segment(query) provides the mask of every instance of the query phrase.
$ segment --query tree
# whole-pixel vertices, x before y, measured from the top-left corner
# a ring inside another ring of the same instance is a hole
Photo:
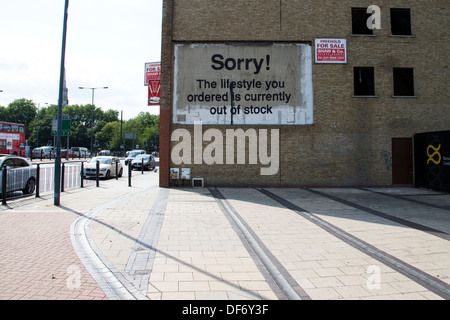
[[[95,139],[99,141],[100,147],[101,148],[107,148],[107,146],[108,142],[112,142],[111,143],[110,149],[116,151],[120,150],[120,121],[116,121],[112,122],[108,122],[105,126],[104,125],[100,132],[96,133],[95,138]]]
[[[0,120],[5,122],[8,117],[8,111],[6,107],[2,106],[0,106]]]
[[[43,107],[39,109],[39,114],[31,122],[29,126],[30,133],[26,135],[28,144],[33,147],[37,147],[41,146],[46,145],[48,141],[52,141],[53,139],[51,135],[52,125],[52,121],[57,114],[58,106],[56,105],[51,105],[47,107]],[[36,140],[39,139],[39,141]]]
[[[102,120],[106,122],[112,122],[119,121],[118,114],[119,116],[119,112],[115,110],[110,109],[110,110],[105,111],[103,114],[103,118]]]
[[[136,139],[131,147],[132,150],[135,146],[135,145],[139,145],[141,149],[146,149],[149,151],[155,150],[155,140],[159,146],[159,129],[158,131],[159,116],[151,114],[147,112],[140,112],[138,116],[134,118],[127,121],[124,126],[124,133],[136,133]],[[128,142],[128,148],[130,145]],[[147,147],[144,146],[147,145]]]
[[[99,141],[101,148],[107,148],[108,142],[111,142],[110,150],[114,151],[120,151],[121,134],[121,123],[119,119],[119,111],[110,109],[104,111],[100,108],[88,104],[86,105],[69,105],[64,107],[62,111],[64,115],[69,115],[72,121],[70,141],[70,146],[90,147],[92,127],[94,134],[94,139]],[[32,148],[47,145],[47,142],[54,140],[51,134],[52,130],[52,124],[58,113],[58,105],[50,105],[37,109],[34,102],[24,98],[13,101],[6,107],[0,106],[0,120],[25,124],[27,142]],[[123,133],[136,133],[136,139],[132,147],[128,140],[128,150],[134,148],[136,144],[148,151],[156,150],[155,145],[159,145],[159,132],[158,125],[160,116],[152,115],[148,112],[140,112],[138,116],[123,123]],[[62,139],[63,147],[67,139]],[[94,123],[92,123],[92,111],[93,113]]]
[[[25,126],[26,137],[30,134],[30,125],[32,121],[33,121],[37,114],[37,108],[33,101],[23,98],[14,101],[8,105],[7,109],[6,107],[5,121],[17,123],[26,125]]]

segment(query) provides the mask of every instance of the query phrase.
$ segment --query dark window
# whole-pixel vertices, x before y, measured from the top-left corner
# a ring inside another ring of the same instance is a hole
[[[373,34],[373,30],[368,28],[367,25],[367,21],[371,16],[371,14],[366,12],[368,8],[352,8],[352,34],[357,35],[371,35]]]
[[[374,67],[354,67],[354,96],[375,96],[374,73]]]
[[[4,161],[2,166],[4,167],[7,166],[5,167],[10,167],[11,169],[15,168],[15,163],[14,159],[8,159]]]
[[[411,35],[411,20],[410,9],[402,9],[392,8],[390,9],[391,19],[391,31],[392,35]]]
[[[414,96],[414,85],[413,68],[393,68],[394,90],[394,96]]]

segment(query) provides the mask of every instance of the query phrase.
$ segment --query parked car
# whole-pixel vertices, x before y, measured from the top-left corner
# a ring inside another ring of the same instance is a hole
[[[46,146],[42,147],[33,149],[32,154],[32,158],[37,158],[48,159],[52,157],[52,152],[54,152],[54,147],[49,146]]]
[[[87,148],[83,147],[72,147],[71,149],[75,157],[87,158],[90,157],[90,152]]]
[[[61,157],[64,158],[73,158],[75,156],[71,149],[67,150],[68,149],[61,149]]]
[[[61,149],[60,154],[62,159],[63,158],[71,158],[75,157],[75,156],[70,148],[69,151],[66,149]],[[56,149],[55,149],[51,151],[52,157],[52,158],[56,158]]]
[[[111,156],[111,151],[109,150],[101,150],[98,154],[98,156]]]
[[[131,161],[138,155],[140,154],[144,154],[147,152],[144,150],[134,150],[130,151],[126,159],[125,160],[125,165],[129,165],[127,164],[132,162]]]
[[[144,170],[153,170],[155,167],[155,162],[154,157],[148,154],[139,154],[133,159],[131,163],[132,169],[136,169],[141,170],[143,164]]]
[[[0,155],[0,196],[3,191],[3,186],[2,182],[3,176],[3,168],[6,167],[7,169],[7,192],[11,192],[21,190],[25,194],[30,194],[34,193],[36,184],[36,169],[31,163],[28,159],[18,156]]]
[[[107,179],[113,176],[122,177],[123,173],[123,164],[121,163],[119,158],[110,156],[101,156],[93,158],[88,162],[84,165],[83,174],[84,178],[95,178],[97,171],[97,160],[99,163],[99,177]],[[117,173],[116,170],[116,162],[117,164]]]

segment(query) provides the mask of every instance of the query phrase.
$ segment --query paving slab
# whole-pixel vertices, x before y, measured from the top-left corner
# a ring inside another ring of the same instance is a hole
[[[0,273],[0,299],[71,299],[232,300],[280,300],[410,299],[431,300],[450,299],[450,215],[449,211],[450,195],[433,191],[410,188],[195,188],[188,187],[159,188],[157,172],[133,173],[132,186],[128,186],[126,178],[101,182],[101,187],[90,186],[82,189],[71,189],[63,193],[61,206],[54,206],[52,194],[12,201],[0,209]]]

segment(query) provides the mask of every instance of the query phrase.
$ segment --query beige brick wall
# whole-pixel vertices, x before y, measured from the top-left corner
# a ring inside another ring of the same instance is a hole
[[[450,129],[448,82],[449,76],[449,9],[447,0],[423,1],[363,1],[245,0],[229,1],[207,0],[185,0],[165,1],[166,15],[173,15],[171,24],[163,24],[163,61],[162,110],[171,110],[172,106],[173,56],[173,44],[177,42],[239,42],[268,41],[309,42],[313,46],[315,37],[338,38],[347,38],[348,54],[348,64],[313,64],[314,124],[305,126],[238,126],[244,128],[280,129],[280,170],[276,176],[260,176],[259,171],[261,165],[190,165],[193,177],[204,177],[207,185],[298,186],[386,185],[392,184],[392,172],[382,154],[383,150],[391,153],[391,139],[397,137],[412,137],[415,133]],[[351,7],[366,7],[373,4],[380,6],[382,11],[382,21],[381,30],[374,30],[374,36],[351,36]],[[375,98],[353,98],[353,70],[354,66],[370,66],[375,68]],[[393,98],[393,67],[414,67],[415,98]],[[390,32],[390,8],[411,8],[412,37],[391,37]],[[185,126],[170,124],[170,132],[178,128],[192,130],[192,126]],[[217,126],[222,131],[237,128],[229,126]],[[177,143],[170,143],[170,150]],[[170,161],[167,166],[175,166]]]

